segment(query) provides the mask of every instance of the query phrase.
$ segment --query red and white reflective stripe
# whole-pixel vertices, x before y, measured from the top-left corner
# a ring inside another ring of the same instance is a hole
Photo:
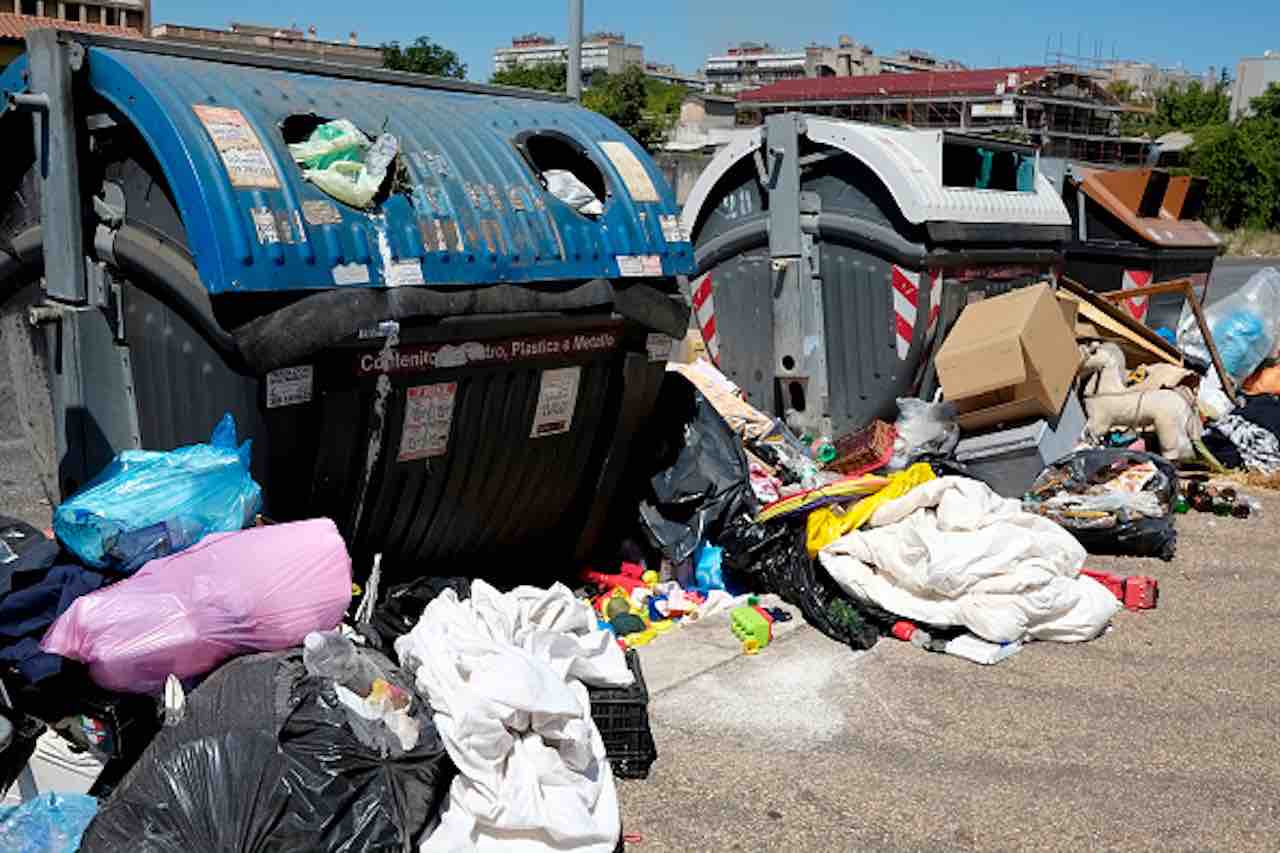
[[[920,273],[907,270],[896,265],[891,265],[891,273],[897,353],[901,361],[905,360],[909,351],[916,323],[919,291]]]
[[[930,312],[927,333],[927,340],[932,340],[940,314],[940,304],[942,293],[942,272],[939,268],[929,272],[931,280],[930,295]]]
[[[692,300],[695,317],[709,356],[714,363],[719,364],[719,343],[714,308],[712,278],[708,273],[693,287]]]
[[[1152,277],[1152,272],[1148,270],[1124,270],[1122,280],[1122,290],[1129,290],[1150,285]],[[1123,300],[1126,306],[1133,317],[1140,322],[1145,322],[1148,305],[1148,297],[1138,297]]]

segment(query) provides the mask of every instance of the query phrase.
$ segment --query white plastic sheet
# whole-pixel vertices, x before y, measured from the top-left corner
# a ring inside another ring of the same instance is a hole
[[[421,851],[515,851],[521,853],[576,850],[609,853],[617,843],[621,827],[615,786],[599,733],[592,719],[585,683],[623,687],[633,681],[621,650],[609,633],[598,630],[593,612],[560,583],[547,590],[524,586],[504,595],[482,581],[473,582],[470,600],[460,602],[452,589],[431,600],[418,624],[395,644],[402,666],[415,674],[418,689],[426,695],[435,711],[434,722],[458,771],[436,830],[421,841]]]
[[[1025,640],[1085,641],[1099,635],[1121,604],[1097,581],[1079,574],[1087,553],[1071,534],[1050,520],[1023,511],[1018,501],[1000,497],[982,482],[960,477],[944,477],[924,484],[877,509],[864,529],[847,535],[824,548],[819,557],[824,568],[850,595],[871,601],[907,619],[943,626],[962,625],[981,638],[997,644]]]

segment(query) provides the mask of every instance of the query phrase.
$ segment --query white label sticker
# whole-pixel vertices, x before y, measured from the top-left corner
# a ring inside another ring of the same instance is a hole
[[[667,335],[659,333],[648,334],[646,341],[646,347],[650,361],[655,362],[669,359],[673,346],[673,342],[671,337]]]
[[[530,437],[535,438],[568,432],[572,424],[581,374],[581,367],[570,367],[542,371],[541,384]]]
[[[237,109],[200,104],[191,107],[209,135],[223,162],[233,186],[277,189],[280,185],[277,173],[257,134],[241,112]]]
[[[312,400],[314,371],[311,365],[278,368],[266,375],[266,405],[268,409],[305,403]]]
[[[369,270],[366,264],[351,263],[332,266],[332,275],[334,283],[338,285],[367,284],[370,280]]]
[[[371,339],[386,338],[399,333],[400,327],[398,321],[392,320],[382,321],[375,325],[363,328],[358,331],[357,336],[360,340]]]
[[[388,286],[395,287],[424,285],[424,279],[420,262],[412,259],[390,263],[385,269],[384,275]]]
[[[431,385],[412,387],[407,390],[404,422],[397,459],[401,462],[444,455],[447,451],[457,388],[457,383],[440,383]]]
[[[252,208],[250,212],[254,225],[258,242],[264,245],[279,243],[281,239],[277,224],[277,220],[272,211],[264,207],[259,208]]]
[[[659,221],[664,238],[668,243],[689,242],[689,237],[684,231],[677,216],[673,215],[663,215],[659,217]]]
[[[659,255],[617,255],[616,259],[619,269],[620,276],[627,277],[661,277],[663,273],[661,259]]]
[[[656,188],[645,166],[625,143],[614,141],[600,142],[601,148],[617,170],[633,200],[640,202],[657,202],[661,200]]]

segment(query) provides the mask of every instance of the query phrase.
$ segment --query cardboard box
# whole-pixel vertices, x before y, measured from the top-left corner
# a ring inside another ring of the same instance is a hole
[[[971,304],[963,310],[934,360],[945,398],[956,404],[960,428],[969,430],[1043,417],[1056,418],[1065,402],[1080,362],[1075,336],[1051,288],[1044,283]]]

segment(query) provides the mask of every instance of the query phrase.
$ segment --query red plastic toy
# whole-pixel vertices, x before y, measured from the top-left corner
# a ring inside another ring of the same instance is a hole
[[[1126,579],[1124,596],[1122,600],[1126,608],[1133,610],[1153,609],[1157,606],[1158,592],[1158,587],[1156,579],[1148,576],[1131,576]]]

